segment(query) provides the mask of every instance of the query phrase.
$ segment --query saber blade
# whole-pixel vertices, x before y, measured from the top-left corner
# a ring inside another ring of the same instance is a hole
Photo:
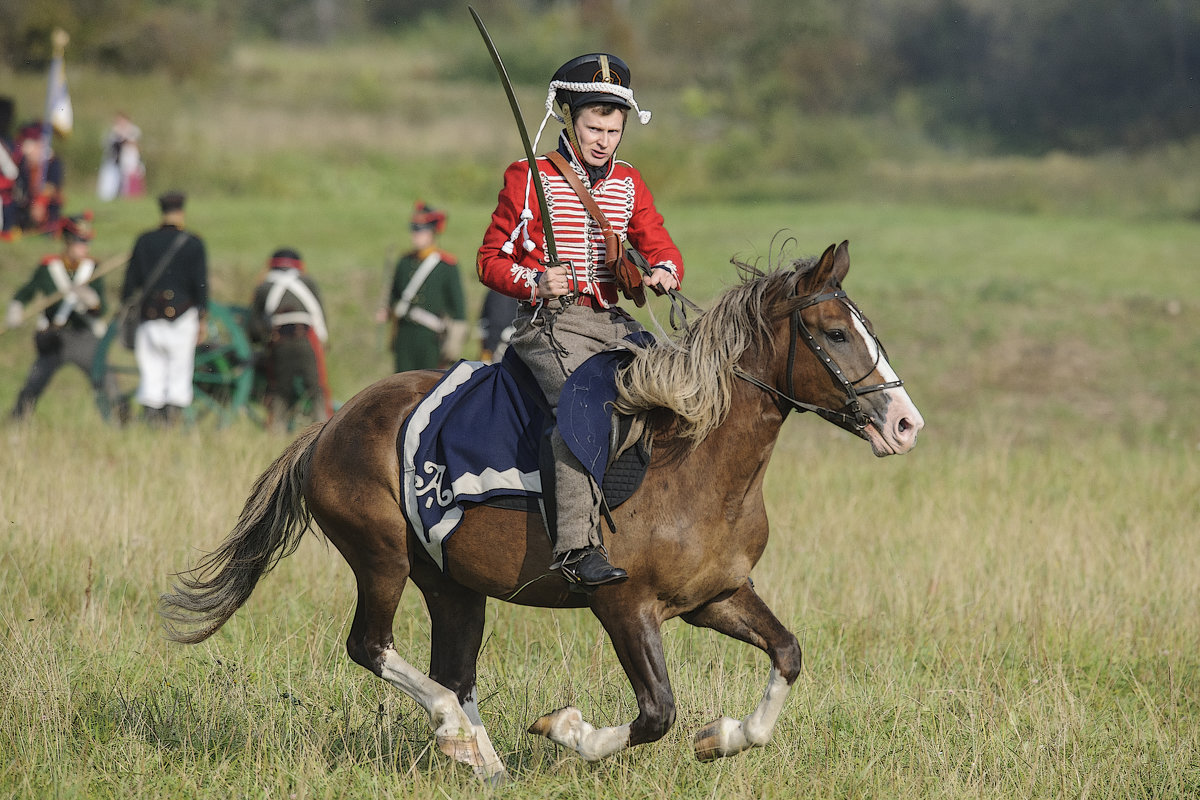
[[[520,108],[510,80],[499,53],[482,20],[473,7],[467,6],[484,40],[498,73],[512,109],[531,172],[536,172],[536,160]],[[535,188],[545,240],[546,265],[551,266],[559,264],[554,237],[548,211],[548,207],[541,180],[532,180]]]

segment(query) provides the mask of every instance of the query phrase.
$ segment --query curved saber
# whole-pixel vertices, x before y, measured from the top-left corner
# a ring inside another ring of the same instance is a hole
[[[467,6],[484,40],[500,78],[514,115],[531,172],[536,172],[536,160],[519,105],[510,80],[499,54],[482,20],[473,7]],[[532,181],[535,187],[545,240],[546,266],[559,265],[556,247],[543,186],[539,178]]]

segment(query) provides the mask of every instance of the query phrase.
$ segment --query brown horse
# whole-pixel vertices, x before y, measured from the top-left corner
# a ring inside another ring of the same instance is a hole
[[[543,715],[530,729],[592,760],[663,737],[676,719],[659,628],[675,616],[753,645],[768,653],[772,667],[760,705],[744,719],[721,718],[695,734],[694,751],[704,761],[766,744],[801,665],[801,648],[756,593],[749,576],[767,544],[768,524],[762,489],[765,468],[789,410],[811,410],[867,440],[877,457],[910,451],[923,424],[868,322],[840,287],[849,267],[847,242],[768,274],[742,264],[743,282],[727,291],[676,340],[642,350],[621,374],[618,404],[625,412],[648,411],[655,444],[650,469],[639,492],[612,512],[615,529],[606,536],[612,560],[629,571],[629,580],[580,595],[549,569],[552,548],[539,514],[481,505],[467,509],[460,528],[447,541],[444,571],[426,553],[401,512],[401,429],[407,415],[440,376],[434,372],[400,373],[381,380],[353,397],[329,422],[309,428],[260,476],[231,535],[162,599],[170,637],[191,644],[211,636],[248,598],[261,576],[295,549],[313,519],[348,562],[357,579],[358,603],[346,646],[351,659],[415,699],[428,713],[440,748],[490,781],[507,777],[482,725],[476,699],[476,663],[484,631],[487,597],[538,607],[589,607],[604,627],[633,688],[640,714],[628,724],[596,729],[572,706]],[[394,645],[392,626],[398,602],[410,576],[424,594],[431,620],[431,660],[428,677],[404,660]]]

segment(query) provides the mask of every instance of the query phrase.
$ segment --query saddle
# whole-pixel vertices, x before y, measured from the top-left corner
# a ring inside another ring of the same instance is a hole
[[[464,511],[477,504],[542,513],[548,531],[553,527],[544,515],[554,504],[544,497],[540,466],[545,460],[543,443],[555,420],[529,368],[509,349],[500,364],[461,361],[451,367],[410,414],[401,431],[401,509],[439,568],[445,569],[444,544],[461,523]],[[574,372],[564,387],[556,421],[565,442],[603,490],[605,510],[616,509],[639,489],[651,459],[651,430],[642,418],[614,414],[615,372],[633,356],[629,350],[621,349],[597,353]],[[653,340],[650,334],[642,332],[631,337],[640,345]]]

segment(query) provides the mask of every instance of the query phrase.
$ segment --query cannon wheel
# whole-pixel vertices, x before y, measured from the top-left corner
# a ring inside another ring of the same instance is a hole
[[[220,425],[226,425],[243,413],[257,419],[249,407],[255,379],[253,351],[244,326],[245,309],[210,302],[203,340],[197,348],[193,380],[194,400],[187,413],[189,421],[214,420]],[[110,422],[123,423],[129,419],[138,383],[138,373],[133,353],[120,344],[118,325],[111,323],[97,349],[92,368],[93,384],[101,388],[96,393],[97,405],[103,417]]]

